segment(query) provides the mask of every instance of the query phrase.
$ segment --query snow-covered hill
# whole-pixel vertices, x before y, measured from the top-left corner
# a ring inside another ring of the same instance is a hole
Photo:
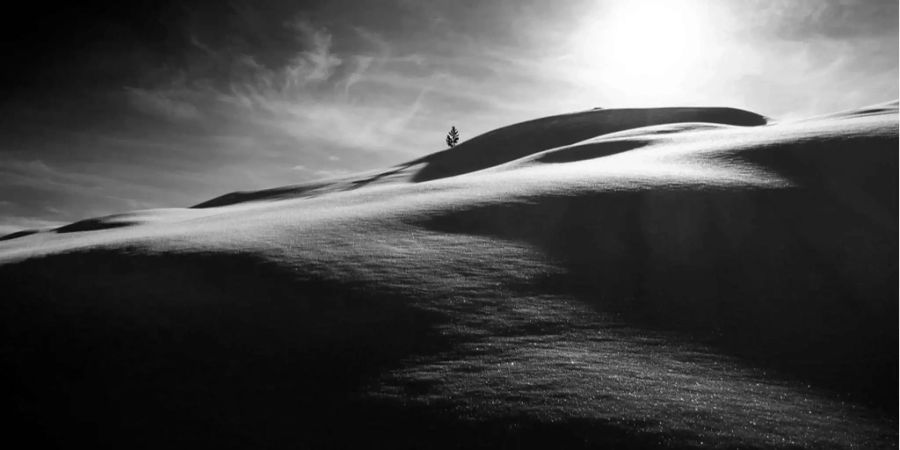
[[[304,185],[224,195],[191,208],[142,211],[84,220],[61,228],[16,234],[0,241],[0,274],[4,395],[15,417],[12,434],[42,443],[135,447],[438,447],[442,448],[651,447],[897,447],[898,116],[896,102],[802,121],[774,122],[750,112],[726,108],[604,109],[538,119],[489,132],[450,149],[382,171]]]

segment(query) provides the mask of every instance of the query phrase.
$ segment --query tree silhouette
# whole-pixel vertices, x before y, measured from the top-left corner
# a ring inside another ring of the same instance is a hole
[[[458,143],[459,139],[459,133],[455,126],[452,126],[450,131],[446,137],[446,142],[449,147],[454,147]]]

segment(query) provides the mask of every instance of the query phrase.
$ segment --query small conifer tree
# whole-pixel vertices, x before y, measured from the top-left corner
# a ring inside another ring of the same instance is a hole
[[[450,131],[446,137],[446,142],[449,147],[454,147],[458,143],[459,139],[459,133],[455,126],[452,126]]]

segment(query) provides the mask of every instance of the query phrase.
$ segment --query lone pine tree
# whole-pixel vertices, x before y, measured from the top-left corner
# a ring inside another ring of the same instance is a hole
[[[446,142],[449,147],[454,147],[458,143],[459,139],[459,133],[455,126],[451,126],[451,130],[446,137]]]

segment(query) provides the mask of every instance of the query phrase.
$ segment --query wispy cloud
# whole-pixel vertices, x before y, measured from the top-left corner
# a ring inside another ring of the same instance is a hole
[[[150,90],[139,88],[129,87],[124,90],[130,104],[139,111],[144,113],[161,117],[174,122],[193,120],[201,118],[201,114],[198,108],[194,105],[188,102],[174,98],[170,94],[172,93],[161,90]]]

